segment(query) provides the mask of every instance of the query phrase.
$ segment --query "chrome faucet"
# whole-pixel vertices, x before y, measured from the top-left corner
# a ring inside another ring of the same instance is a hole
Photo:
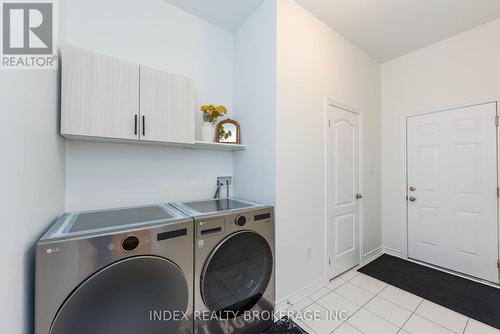
[[[225,177],[217,177],[217,188],[216,190],[213,198],[216,199],[220,198],[221,193],[221,189],[225,184],[226,188],[226,197],[229,198],[229,193],[230,193],[229,189],[229,185],[232,184],[232,176],[227,176]]]
[[[220,192],[223,185],[223,183],[218,180],[217,181],[217,188],[216,190],[213,198],[216,199],[220,198]]]

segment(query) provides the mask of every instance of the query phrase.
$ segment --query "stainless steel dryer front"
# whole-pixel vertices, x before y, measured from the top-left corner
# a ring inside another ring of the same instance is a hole
[[[275,299],[274,260],[274,245],[273,208],[237,199],[217,199],[211,200],[183,202],[170,204],[195,219],[194,319],[194,328],[196,334],[253,334],[260,333],[272,324]]]
[[[192,333],[193,220],[167,205],[156,205],[66,214],[57,221],[36,245],[36,285],[35,334],[138,334]]]

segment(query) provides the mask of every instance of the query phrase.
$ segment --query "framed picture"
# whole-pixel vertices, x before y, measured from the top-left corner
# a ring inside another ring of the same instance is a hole
[[[216,142],[222,143],[240,144],[240,126],[238,122],[234,120],[230,119],[226,119],[221,121],[217,124],[216,131]]]

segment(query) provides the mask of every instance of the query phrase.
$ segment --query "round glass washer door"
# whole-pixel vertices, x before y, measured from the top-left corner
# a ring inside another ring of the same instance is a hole
[[[151,256],[137,256],[118,261],[102,269],[82,283],[67,299],[58,312],[52,324],[50,334],[109,334],[113,333],[128,334],[146,333],[153,334],[178,333],[181,327],[182,321],[176,321],[152,320],[150,311],[185,312],[187,308],[189,297],[189,289],[183,273],[176,265],[167,259]]]
[[[239,315],[255,306],[262,297],[269,283],[273,268],[273,258],[270,246],[262,236],[252,231],[241,231],[233,234],[221,241],[208,258],[201,277],[201,288],[202,298],[207,308],[222,317],[233,317]]]

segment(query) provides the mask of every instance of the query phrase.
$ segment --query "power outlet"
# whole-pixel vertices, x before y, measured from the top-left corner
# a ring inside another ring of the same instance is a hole
[[[230,186],[232,183],[232,176],[225,176],[223,177],[217,177],[217,182],[218,180],[219,184],[221,184],[225,186],[227,181]]]

